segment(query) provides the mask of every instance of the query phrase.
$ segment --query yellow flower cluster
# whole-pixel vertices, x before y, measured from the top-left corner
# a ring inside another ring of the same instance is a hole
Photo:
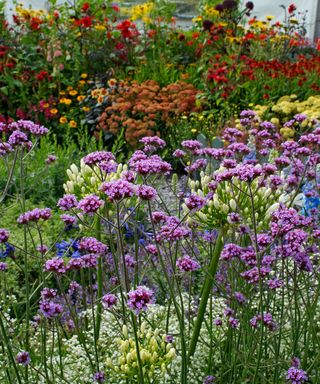
[[[16,7],[15,12],[16,12],[18,16],[25,18],[23,19],[28,19],[36,17],[41,17],[45,15],[46,13],[46,11],[41,9],[37,10],[33,9],[29,9],[23,8],[23,4],[20,4]]]
[[[145,22],[149,22],[150,20],[149,16],[154,7],[154,5],[152,2],[148,2],[146,3],[140,4],[132,7],[131,15],[131,19],[134,20],[141,19]]]
[[[219,12],[213,7],[206,4],[203,9],[203,14],[204,12],[205,17],[210,18],[214,18],[219,17]]]
[[[148,330],[146,323],[143,322],[138,333],[139,345],[139,352],[142,364],[144,374],[151,380],[155,377],[166,372],[170,364],[176,357],[176,351],[172,344],[166,342],[166,335],[161,336],[159,329],[152,330],[150,327]],[[136,346],[134,338],[129,336],[127,326],[123,325],[123,337],[118,339],[117,343],[120,355],[116,361],[108,358],[106,363],[107,367],[122,376],[123,375],[135,377],[139,373]]]

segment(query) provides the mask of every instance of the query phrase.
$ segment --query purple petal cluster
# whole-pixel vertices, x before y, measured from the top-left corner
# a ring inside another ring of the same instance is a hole
[[[128,298],[129,298],[127,302],[128,307],[132,310],[137,314],[148,309],[148,305],[153,304],[155,300],[154,296],[154,292],[148,288],[144,286],[139,286],[134,290],[128,292]]]
[[[50,208],[46,208],[40,209],[41,208],[36,208],[34,209],[26,212],[20,215],[17,221],[20,224],[26,224],[30,222],[36,222],[42,219],[43,221],[50,219],[52,216],[52,212]]]
[[[91,194],[79,201],[77,208],[89,215],[92,215],[97,212],[102,205],[103,205],[103,201],[96,195],[95,194]]]

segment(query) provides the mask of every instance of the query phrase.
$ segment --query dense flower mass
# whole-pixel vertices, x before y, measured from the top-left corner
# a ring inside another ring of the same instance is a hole
[[[149,305],[154,303],[154,299],[155,300],[153,291],[146,287],[142,286],[138,286],[137,289],[128,292],[128,299],[127,303],[128,307],[132,310],[137,314],[138,314],[142,311],[146,311],[147,310]]]
[[[25,214],[20,215],[18,219],[17,220],[19,224],[26,224],[30,222],[38,222],[39,220],[43,220],[45,221],[51,218],[52,214],[51,209],[47,208],[42,209],[36,208],[32,210],[24,213]]]

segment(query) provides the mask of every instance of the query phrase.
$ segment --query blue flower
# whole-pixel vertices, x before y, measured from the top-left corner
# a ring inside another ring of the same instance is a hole
[[[62,242],[58,243],[55,244],[57,250],[56,253],[57,257],[63,257],[65,256],[74,258],[78,258],[81,256],[79,251],[78,248],[78,242],[75,240],[68,240],[70,241],[63,240]]]

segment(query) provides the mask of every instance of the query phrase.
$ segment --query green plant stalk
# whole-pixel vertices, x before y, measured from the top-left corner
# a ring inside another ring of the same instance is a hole
[[[190,343],[189,348],[188,358],[191,358],[195,352],[196,348],[199,338],[200,332],[204,318],[208,300],[211,291],[214,283],[214,279],[217,269],[220,256],[223,246],[223,237],[224,231],[221,229],[217,238],[214,250],[210,261],[208,273],[206,277],[203,285],[199,308],[193,332]]]
[[[101,300],[103,293],[103,262],[101,254],[98,259],[97,284],[98,282],[97,299],[97,308],[96,329],[95,336],[96,342],[99,338],[101,324],[102,308],[102,306]],[[96,217],[97,220],[96,225],[96,235],[98,240],[101,241],[101,221],[99,217]]]

